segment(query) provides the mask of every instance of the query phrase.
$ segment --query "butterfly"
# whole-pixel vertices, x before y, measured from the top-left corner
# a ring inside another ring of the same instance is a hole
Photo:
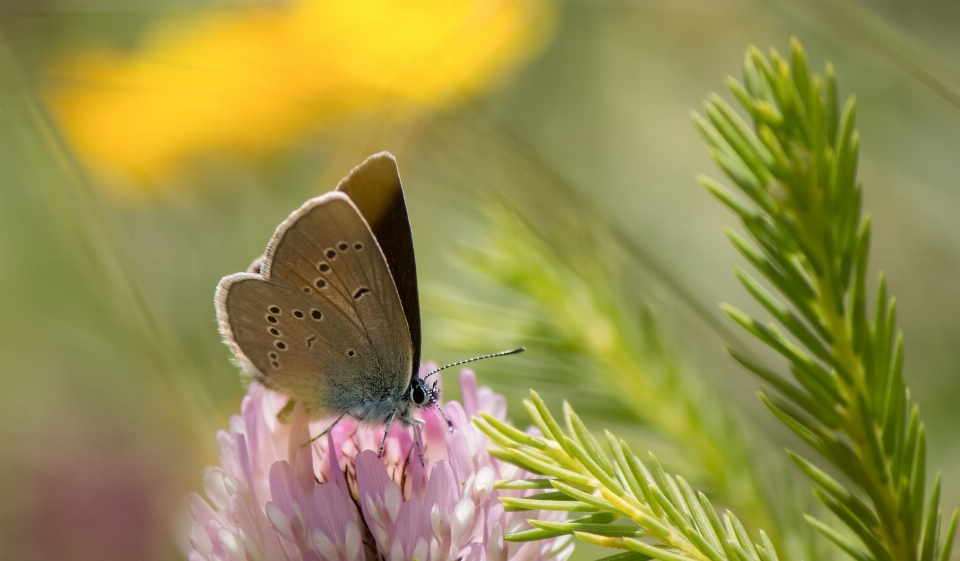
[[[395,421],[413,428],[421,463],[423,459],[419,428],[424,422],[415,415],[416,410],[435,406],[452,431],[452,425],[439,405],[440,394],[436,381],[430,386],[425,379],[443,369],[419,377],[422,337],[416,269],[412,234],[396,160],[386,151],[367,158],[340,182],[336,190],[308,200],[277,227],[262,257],[253,263],[248,271],[225,276],[217,286],[215,300],[220,333],[245,373],[267,388],[286,394],[292,399],[283,410],[291,410],[295,401],[303,402],[310,419],[337,415],[336,420],[310,443],[325,434],[347,415],[364,424],[383,424],[387,427],[378,453],[382,456],[388,432]],[[458,362],[443,368],[485,358],[522,352],[521,348]]]

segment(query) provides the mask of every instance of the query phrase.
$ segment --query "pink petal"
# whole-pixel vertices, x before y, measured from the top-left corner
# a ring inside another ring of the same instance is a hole
[[[427,480],[427,474],[426,467],[421,464],[416,449],[414,449],[406,469],[407,479],[410,485],[408,498],[412,497],[423,500],[424,494],[426,490]],[[425,446],[424,438],[418,425],[414,425],[413,429],[419,436],[421,446]],[[425,461],[429,461],[434,464],[429,458],[428,453],[424,450]]]
[[[460,561],[486,561],[486,554],[483,548],[482,544],[474,542],[468,545],[464,552],[464,554]]]
[[[418,501],[412,500],[404,503],[399,510],[396,520],[396,525],[393,531],[390,544],[378,544],[382,551],[387,551],[399,541],[406,559],[411,559],[415,557],[424,558],[427,552],[419,553],[415,551],[421,547],[421,541],[424,548],[431,540],[431,534],[428,513]]]
[[[238,527],[250,536],[255,536],[259,539],[261,525],[257,520],[254,514],[247,503],[241,495],[232,495],[230,503],[229,511],[236,522]]]
[[[291,468],[286,461],[277,461],[270,470],[270,490],[273,501],[285,516],[291,520],[292,532],[298,546],[305,550],[308,537],[308,529],[316,527],[317,523],[317,516],[310,501],[297,481]]]
[[[350,527],[356,527],[360,520],[359,514],[349,492],[343,489],[333,482],[315,486],[313,494],[313,502],[314,508],[318,515],[318,521],[317,528],[333,542],[342,545]]]
[[[348,485],[343,471],[339,464],[337,450],[334,440],[332,430],[327,437],[328,474],[329,480],[336,484],[344,493],[349,493]]]
[[[474,469],[474,465],[467,442],[462,433],[455,431],[447,435],[447,450],[450,464],[459,484],[465,483]]]
[[[244,432],[246,439],[246,448],[248,453],[254,458],[259,458],[261,454],[259,438],[259,432],[257,429],[257,424],[258,417],[262,418],[262,415],[258,415],[260,408],[256,405],[262,402],[259,400],[254,401],[250,396],[246,396],[243,400],[241,406],[241,413],[244,423]]]
[[[266,561],[293,561],[284,548],[276,531],[272,528],[267,527],[263,532],[263,541],[264,557]]]
[[[194,522],[206,527],[210,521],[218,518],[216,514],[208,503],[196,493],[191,493],[188,497],[188,509]]]
[[[240,472],[236,477],[242,480],[250,491],[254,504],[261,504],[256,495],[255,489],[257,481],[254,478],[250,463],[250,458],[245,435],[241,434],[232,434],[233,446],[237,454],[237,461]]]
[[[460,371],[460,386],[463,404],[463,407],[468,417],[472,417],[478,415],[479,411],[479,404],[477,392],[476,378],[474,372],[468,368]]]
[[[356,457],[356,474],[363,516],[375,538],[379,541],[387,538],[391,535],[402,500],[401,492],[398,485],[390,479],[382,462],[372,450],[365,450]]]
[[[460,499],[459,486],[454,474],[448,462],[442,461],[433,467],[423,503],[425,509],[429,513],[436,504],[442,516],[447,517],[454,509]]]
[[[470,425],[470,420],[459,403],[455,401],[451,401],[446,404],[446,412],[453,424],[455,430],[460,430]]]
[[[310,440],[308,420],[304,405],[300,402],[296,402],[290,420],[289,451],[288,456],[294,461],[295,473],[302,489],[306,492],[310,492],[315,484],[315,477],[313,465],[313,451],[311,447],[302,445]]]

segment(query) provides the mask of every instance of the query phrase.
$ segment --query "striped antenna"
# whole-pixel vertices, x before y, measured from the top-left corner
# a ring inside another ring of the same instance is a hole
[[[431,376],[445,369],[456,366],[468,363],[485,359],[510,355],[517,354],[526,351],[525,347],[520,347],[518,348],[499,352],[476,357],[460,361],[444,366],[433,371],[422,378],[425,380]]]

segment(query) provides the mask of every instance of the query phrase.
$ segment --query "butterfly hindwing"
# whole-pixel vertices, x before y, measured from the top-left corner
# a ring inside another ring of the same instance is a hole
[[[218,312],[224,337],[255,370],[254,376],[306,403],[309,408],[319,413],[347,411],[386,393],[403,392],[409,384],[413,361],[413,347],[404,312],[384,255],[363,218],[348,196],[335,191],[310,200],[279,226],[268,247],[258,274],[242,273],[224,278],[217,292]]]
[[[221,324],[221,330],[234,349],[245,370],[266,387],[282,391],[305,403],[311,413],[319,414],[348,409],[365,398],[365,381],[368,372],[376,372],[378,365],[368,341],[348,325],[344,317],[334,310],[319,306],[315,300],[287,286],[266,280],[259,275],[240,273],[223,279],[218,295],[223,294],[222,307],[229,319]]]

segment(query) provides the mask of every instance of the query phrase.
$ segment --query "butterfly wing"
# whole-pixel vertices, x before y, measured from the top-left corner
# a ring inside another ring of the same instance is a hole
[[[260,274],[240,273],[223,278],[217,289],[217,304],[221,333],[247,371],[262,383],[304,401],[313,414],[348,411],[363,404],[403,392],[409,384],[412,370],[412,349],[403,309],[384,256],[365,221],[346,194],[334,192],[309,200],[277,228],[260,267]]]
[[[397,164],[393,156],[387,152],[381,152],[368,158],[339,183],[337,190],[348,194],[370,227],[380,246],[388,263],[392,277],[397,288],[409,329],[414,352],[412,367],[419,368],[422,340],[418,287],[412,234]]]

